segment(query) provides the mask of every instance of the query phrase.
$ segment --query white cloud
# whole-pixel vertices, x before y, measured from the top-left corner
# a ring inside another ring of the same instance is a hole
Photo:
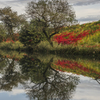
[[[72,100],[100,100],[100,92],[99,94],[100,90],[100,86],[96,81],[91,78],[80,76],[81,83],[77,86],[75,95],[74,95]]]
[[[69,4],[73,4],[73,6],[71,7],[73,7],[75,11],[76,17],[81,23],[86,22],[94,21],[99,20],[100,10],[100,0],[68,0]],[[25,8],[28,2],[33,1],[31,0],[0,0],[0,8],[7,6],[11,6],[13,10],[18,12],[18,14],[24,14],[25,12]],[[90,16],[90,20],[89,18]]]
[[[9,93],[10,96],[15,95],[21,94],[25,93],[25,90],[23,89],[14,89],[10,92]]]
[[[73,6],[76,16],[77,20],[81,23],[89,22],[93,21],[97,21],[100,20],[100,4],[93,4],[95,5],[83,6]]]
[[[95,4],[100,3],[100,0],[68,0],[68,2],[76,6],[80,6],[85,5]]]

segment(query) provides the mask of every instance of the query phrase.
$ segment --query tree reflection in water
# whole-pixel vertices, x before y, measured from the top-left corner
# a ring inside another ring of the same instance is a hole
[[[21,68],[23,75],[30,77],[30,82],[25,84],[24,86],[27,91],[27,94],[30,99],[31,100],[37,99],[40,100],[68,100],[72,98],[72,95],[75,90],[77,83],[78,85],[79,79],[79,78],[73,75],[65,75],[64,73],[60,73],[59,71],[54,70],[51,66],[51,65],[53,61],[53,57],[48,63],[44,63],[39,60],[40,59],[30,57],[28,56],[24,56],[24,58],[20,60],[20,64],[22,65]]]
[[[45,62],[43,62],[35,56],[31,56],[27,55],[21,59],[18,61],[17,61],[13,58],[14,59],[5,58],[7,57],[3,58],[4,57],[0,56],[0,65],[3,65],[3,67],[0,67],[0,71],[2,75],[2,77],[0,79],[0,90],[10,91],[15,87],[17,87],[20,82],[24,87],[26,91],[27,95],[30,99],[31,100],[37,99],[40,100],[68,100],[72,98],[72,95],[75,90],[77,83],[78,85],[79,79],[79,78],[73,75],[65,75],[65,74],[55,70],[51,67],[53,60],[53,58],[50,59],[50,61],[43,63]],[[18,67],[20,63],[20,67],[18,69]]]
[[[0,79],[0,90],[11,91],[13,87],[17,87],[18,85],[18,83],[23,83],[27,78],[21,74],[20,70],[18,70],[18,65],[17,67],[18,63],[18,62],[14,60],[16,59],[11,59],[4,57],[6,58],[3,58],[0,56],[0,60],[1,58],[3,59],[1,60],[0,61],[0,66],[2,63],[2,61],[5,66],[1,67],[0,68],[0,72],[2,75],[2,77]]]

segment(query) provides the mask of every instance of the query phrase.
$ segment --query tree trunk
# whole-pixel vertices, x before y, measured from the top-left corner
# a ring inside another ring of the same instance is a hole
[[[13,28],[11,27],[9,27],[8,30],[9,35],[12,37],[13,33]]]
[[[44,28],[43,31],[43,32],[47,39],[47,40],[52,47],[53,47],[53,43],[51,42],[49,37],[48,36],[46,31],[45,30]]]

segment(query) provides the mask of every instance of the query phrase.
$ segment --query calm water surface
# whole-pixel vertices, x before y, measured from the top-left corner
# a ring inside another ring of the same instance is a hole
[[[99,60],[95,60],[84,58],[84,59],[77,57],[68,57],[64,58],[56,55],[50,55],[32,54],[13,52],[8,52],[0,51],[1,52],[0,57],[0,100],[100,100],[100,62]]]

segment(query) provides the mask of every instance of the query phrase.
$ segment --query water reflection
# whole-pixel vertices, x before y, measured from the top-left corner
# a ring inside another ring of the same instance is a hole
[[[0,79],[0,90],[10,91],[15,87],[17,87],[19,83],[23,85],[24,89],[28,92],[26,92],[28,97],[30,98],[30,100],[38,99],[39,100],[67,100],[71,99],[75,90],[75,89],[79,82],[79,77],[73,75],[65,75],[65,74],[60,72],[56,70],[52,67],[53,59],[53,57],[45,62],[41,61],[42,57],[41,59],[37,58],[37,56],[33,55],[24,54],[22,58],[19,61],[18,59],[16,60],[15,56],[11,58],[7,57],[1,55],[0,58],[0,65],[2,65],[4,66],[0,67],[1,76],[2,75]]]
[[[1,60],[0,61],[0,65],[2,64],[4,65],[2,67],[0,66],[0,70],[2,77],[0,79],[0,89],[3,90],[7,91],[11,91],[13,87],[17,87],[19,83],[23,83],[26,79],[26,77],[24,77],[21,73],[19,69],[18,71],[18,65],[17,67],[18,63],[19,62],[15,61],[14,57],[13,59],[6,58],[5,56],[5,58],[1,58],[3,56],[0,56],[0,59],[3,59]]]
[[[59,71],[57,71],[51,67],[52,61],[53,63],[53,59],[52,57],[48,63],[44,63],[39,60],[39,59],[33,57],[27,56],[23,56],[25,57],[20,60],[21,68],[21,70],[23,74],[28,76],[29,78],[30,76],[30,83],[25,84],[25,88],[28,89],[27,94],[31,100],[33,99],[33,100],[37,98],[39,100],[53,100],[57,99],[62,100],[67,100],[71,99],[72,95],[75,90],[77,83],[78,85],[79,79],[79,78],[75,76],[71,75],[66,75],[62,73],[59,73]]]
[[[88,63],[84,65],[85,64],[77,61],[76,63],[76,61],[66,60],[57,60],[59,61],[55,62],[53,68],[56,68],[54,69],[62,71],[65,72],[63,71],[71,72],[77,74],[83,75],[86,76],[91,77],[97,80],[98,79],[100,79],[100,63],[98,64],[99,66],[98,67],[96,66],[93,67],[91,66],[92,64],[91,61],[88,65]],[[91,65],[89,65],[90,63]]]

